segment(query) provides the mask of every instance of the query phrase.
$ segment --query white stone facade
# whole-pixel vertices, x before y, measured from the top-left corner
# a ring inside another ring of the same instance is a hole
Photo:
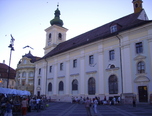
[[[82,46],[54,56],[46,59],[41,60],[36,63],[35,81],[34,85],[36,85],[34,93],[37,94],[38,90],[40,93],[40,95],[44,95],[49,96],[53,99],[64,101],[70,101],[72,96],[91,96],[89,97],[99,96],[102,100],[105,96],[108,97],[119,96],[124,93],[123,99],[125,99],[125,96],[132,94],[136,95],[139,102],[138,86],[147,86],[147,97],[148,102],[152,93],[152,60],[152,29],[152,24],[148,24],[138,28],[130,30],[120,33],[116,36],[97,41],[87,45]],[[109,94],[108,80],[111,75],[115,75],[118,80],[118,94]],[[95,80],[95,95],[88,95],[88,81],[92,76]],[[137,63],[142,60],[145,64],[145,73],[137,73]],[[138,42],[143,42],[143,53],[139,54],[136,53],[136,43],[140,43]],[[72,90],[72,81],[76,79],[78,82],[78,90]],[[114,49],[114,59],[109,61],[109,51]],[[61,80],[63,83],[63,90],[59,92],[59,83]],[[89,65],[89,56],[93,55],[93,64]],[[48,92],[48,85],[50,82],[52,85],[52,90]],[[74,69],[73,64],[73,60],[77,59],[77,65]],[[60,64],[63,63],[63,70],[60,70]],[[120,56],[122,61],[122,73],[121,71],[121,67]],[[111,64],[115,66],[115,68],[110,68]],[[40,79],[40,85],[38,85],[38,79]],[[42,69],[39,75],[39,69]],[[50,66],[52,67],[51,72],[50,71]],[[121,42],[119,44],[119,38]],[[120,49],[121,51],[121,57],[120,54]]]

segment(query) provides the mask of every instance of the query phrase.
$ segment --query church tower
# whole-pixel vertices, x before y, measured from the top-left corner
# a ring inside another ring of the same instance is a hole
[[[143,1],[141,0],[134,0],[132,1],[134,9],[134,13],[137,13],[143,10],[142,5]]]
[[[46,34],[46,42],[44,50],[44,53],[45,55],[55,48],[56,46],[62,42],[64,42],[66,39],[66,33],[68,29],[64,28],[63,26],[63,22],[60,18],[60,11],[58,7],[60,6],[58,5],[57,4],[57,9],[55,11],[54,16],[55,14],[54,20],[53,18],[50,22],[51,26],[46,29],[45,28]]]

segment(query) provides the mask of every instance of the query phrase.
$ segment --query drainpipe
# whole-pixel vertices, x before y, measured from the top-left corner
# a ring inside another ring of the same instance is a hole
[[[47,88],[47,72],[48,66],[48,62],[45,58],[46,64],[47,62],[46,69],[46,87],[45,92],[45,96],[46,98]]]
[[[123,78],[122,65],[122,60],[121,47],[121,40],[117,34],[116,36],[119,41],[119,49],[120,55],[119,53],[120,57],[120,63],[121,77],[121,82],[122,88],[121,99],[122,103],[124,103],[123,92]]]

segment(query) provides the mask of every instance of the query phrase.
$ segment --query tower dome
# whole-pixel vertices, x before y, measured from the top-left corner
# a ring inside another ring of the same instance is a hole
[[[53,18],[50,22],[51,25],[57,25],[62,27],[63,26],[63,22],[60,18],[60,10],[58,8],[59,5],[57,5],[57,9],[55,11],[54,16],[55,14],[54,20]]]

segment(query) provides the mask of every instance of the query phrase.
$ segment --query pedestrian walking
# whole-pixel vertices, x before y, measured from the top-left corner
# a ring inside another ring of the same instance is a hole
[[[87,96],[87,98],[85,102],[85,107],[87,112],[87,116],[91,116],[91,113],[90,108],[91,102]]]
[[[22,116],[26,116],[27,112],[28,102],[25,97],[24,99],[23,97],[22,103],[21,101],[22,109]]]
[[[93,105],[94,113],[97,114],[97,108],[98,102],[96,98],[94,98],[93,101]]]

